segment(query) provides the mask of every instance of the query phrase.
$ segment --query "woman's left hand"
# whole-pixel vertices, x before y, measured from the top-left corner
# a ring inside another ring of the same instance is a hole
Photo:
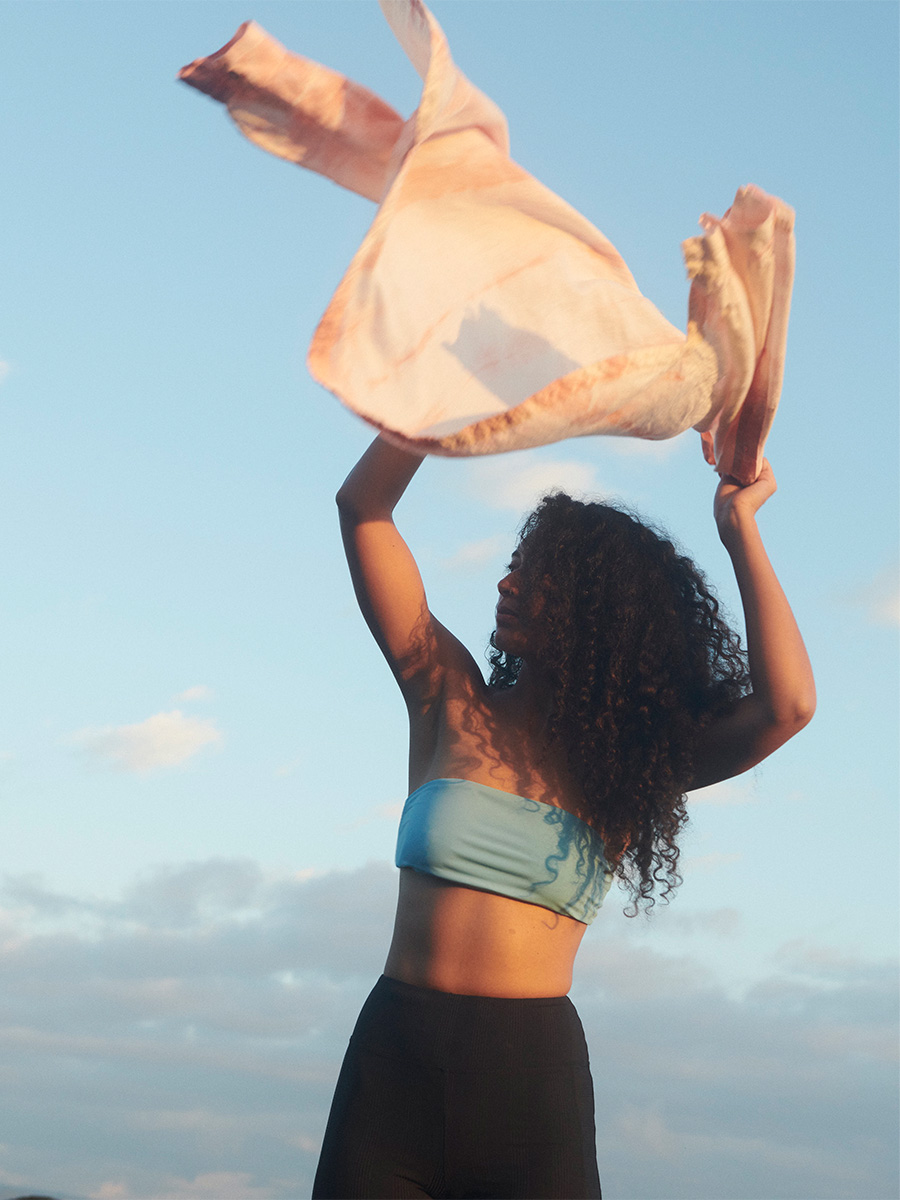
[[[730,476],[723,476],[719,483],[714,497],[714,515],[720,538],[723,542],[727,542],[729,535],[737,529],[742,519],[752,518],[763,504],[776,492],[777,486],[773,472],[768,460],[764,459],[759,476],[752,484],[742,485]]]

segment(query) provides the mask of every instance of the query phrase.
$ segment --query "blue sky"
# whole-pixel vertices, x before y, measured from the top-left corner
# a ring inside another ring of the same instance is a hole
[[[0,253],[0,480],[2,711],[0,1197],[31,1189],[107,1200],[172,1197],[285,1200],[307,1195],[337,1067],[359,1005],[383,965],[394,908],[393,840],[405,789],[405,710],[355,608],[338,539],[333,494],[370,435],[304,372],[310,334],[374,213],[370,203],[262,153],[241,139],[218,106],[174,81],[179,66],[218,47],[250,16],[290,48],[345,72],[408,113],[419,85],[374,2],[180,3],[0,3],[0,134],[4,167]],[[542,0],[434,0],[457,62],[508,114],[514,157],[596,223],[623,254],[644,293],[683,328],[688,294],[679,248],[704,210],[722,214],[739,185],[753,181],[797,208],[798,261],[784,394],[767,450],[780,485],[760,524],[811,651],[820,693],[813,725],[754,773],[694,797],[681,893],[650,922],[625,920],[617,891],[586,937],[572,993],[585,1021],[597,1082],[600,1173],[611,1200],[814,1200],[896,1196],[897,704],[897,9],[892,3]],[[737,612],[737,593],[710,517],[714,480],[693,434],[659,445],[586,439],[485,461],[428,461],[397,514],[422,568],[433,609],[481,656],[490,629],[496,581],[526,507],[548,485],[622,498],[674,533]]]

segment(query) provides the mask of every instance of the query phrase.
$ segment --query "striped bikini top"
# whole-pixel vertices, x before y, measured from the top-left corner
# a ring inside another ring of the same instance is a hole
[[[601,837],[589,824],[564,809],[464,779],[435,779],[420,786],[406,800],[399,827],[395,863],[420,872],[550,909],[588,924],[594,919],[613,881]]]

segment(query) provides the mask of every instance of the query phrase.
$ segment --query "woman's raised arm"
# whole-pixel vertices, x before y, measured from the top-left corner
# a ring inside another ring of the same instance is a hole
[[[468,666],[472,656],[430,613],[421,576],[411,552],[393,522],[393,511],[420,465],[423,457],[400,449],[379,437],[368,448],[337,493],[342,535],[355,592],[363,615],[408,701],[433,696],[437,675],[446,667],[455,664]]]
[[[764,759],[797,733],[812,719],[816,702],[813,672],[797,623],[764,548],[756,522],[756,512],[776,490],[776,482],[767,460],[757,481],[743,487],[727,477],[720,481],[715,495],[714,512],[719,535],[732,560],[744,610],[752,693],[740,700],[730,714],[713,722],[704,732],[697,750],[695,777],[690,787],[702,787],[744,772]]]

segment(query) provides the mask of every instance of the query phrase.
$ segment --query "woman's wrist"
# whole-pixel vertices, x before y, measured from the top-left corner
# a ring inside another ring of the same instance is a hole
[[[720,540],[727,550],[736,549],[757,531],[755,510],[746,509],[742,506],[732,505],[727,513],[717,520],[717,528]]]

